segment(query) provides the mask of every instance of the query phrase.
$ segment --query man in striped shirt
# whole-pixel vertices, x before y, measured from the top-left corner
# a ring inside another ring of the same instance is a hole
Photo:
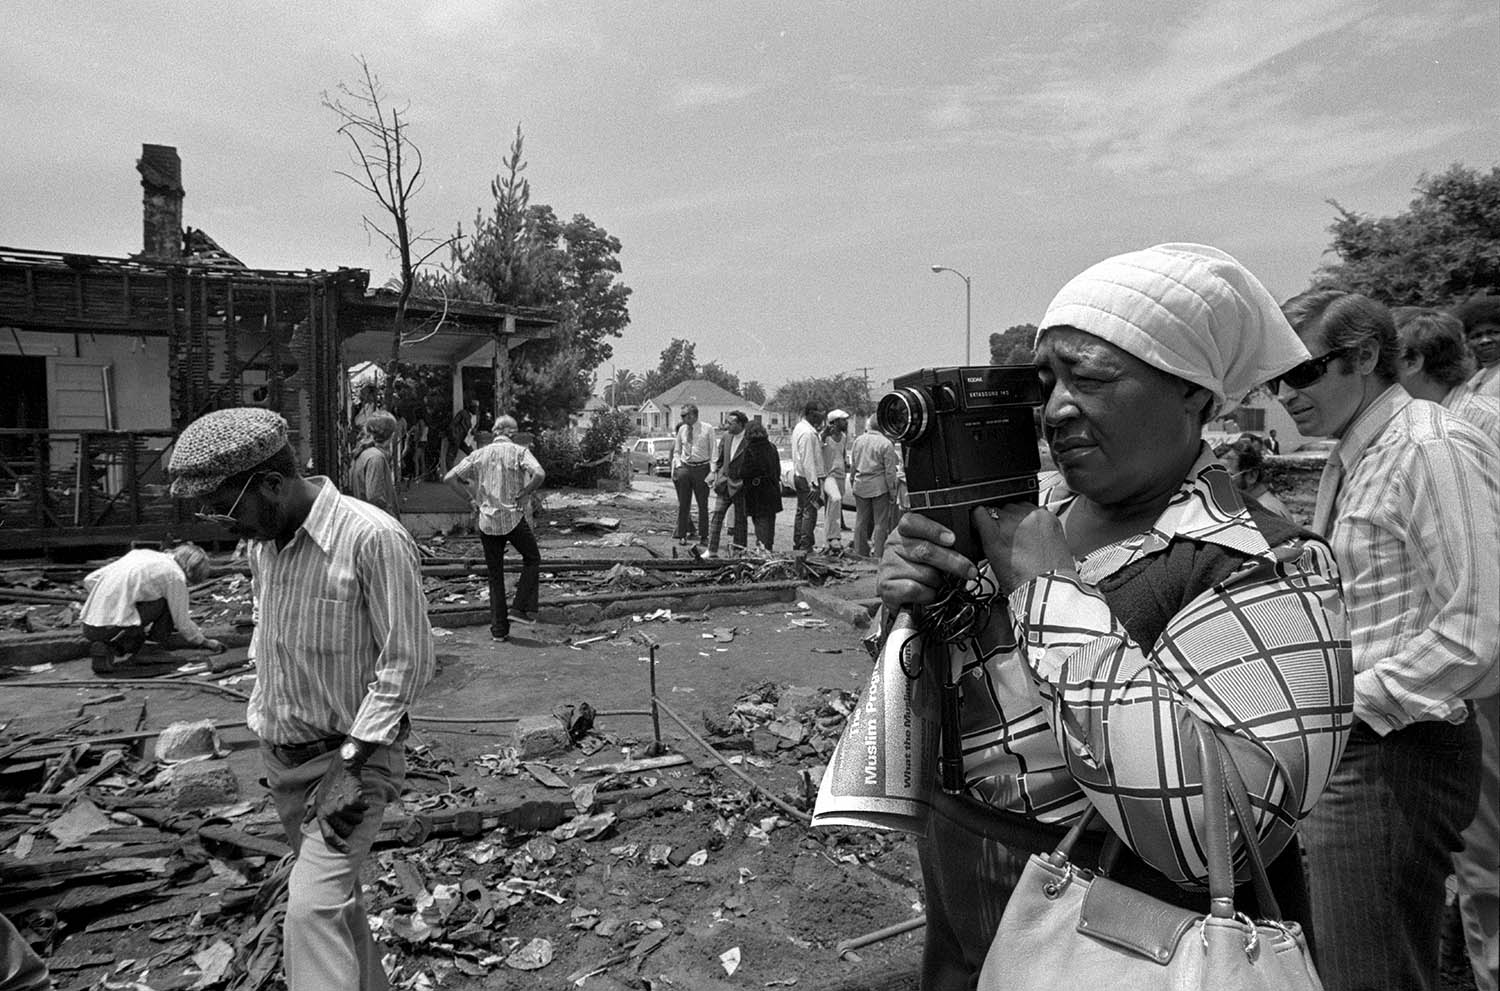
[[[1274,389],[1304,435],[1337,437],[1319,488],[1312,528],[1328,536],[1338,564],[1348,613],[1355,671],[1355,728],[1323,802],[1316,806],[1304,826],[1320,973],[1329,989],[1436,987],[1445,878],[1462,832],[1475,815],[1480,782],[1480,737],[1470,701],[1495,695],[1500,634],[1500,573],[1495,550],[1500,539],[1500,451],[1484,433],[1436,403],[1413,398],[1397,384],[1399,342],[1387,308],[1362,295],[1317,289],[1290,299],[1283,309],[1313,358],[1272,381]]]
[[[300,478],[282,417],[265,409],[217,410],[191,423],[177,440],[170,465],[174,496],[199,499],[206,519],[251,542],[249,554],[257,619],[252,645],[258,676],[248,707],[248,725],[260,739],[270,789],[297,859],[291,874],[284,932],[286,979],[290,991],[388,988],[377,945],[370,936],[358,878],[387,804],[399,797],[405,775],[404,746],[410,706],[434,673],[434,656],[415,543],[399,523],[380,509],[341,494],[327,477]]]

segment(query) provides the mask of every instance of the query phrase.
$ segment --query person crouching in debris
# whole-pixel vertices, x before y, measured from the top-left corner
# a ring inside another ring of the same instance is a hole
[[[290,876],[284,932],[285,979],[290,991],[348,991],[389,987],[361,900],[360,874],[388,803],[397,799],[404,783],[408,712],[435,672],[433,645],[414,539],[394,518],[368,504],[341,494],[327,477],[301,477],[281,416],[262,409],[234,408],[209,413],[188,425],[175,444],[169,468],[173,496],[199,499],[204,511],[198,517],[251,540],[249,558],[258,620],[250,647],[257,664],[257,683],[248,705],[247,724],[259,739],[273,801],[296,857]]]
[[[924,514],[908,512],[887,545],[877,584],[887,609],[930,604],[957,582],[982,604],[968,630],[953,630],[944,656],[961,687],[958,790],[934,795],[928,833],[918,844],[928,909],[922,983],[924,991],[973,988],[1028,853],[1051,853],[1068,827],[1093,807],[1127,848],[1109,872],[1113,880],[1201,914],[1207,908],[1205,835],[1226,826],[1206,818],[1199,733],[1212,732],[1222,740],[1249,793],[1254,837],[1285,918],[1308,926],[1308,899],[1295,833],[1324,790],[1354,725],[1354,675],[1338,575],[1326,541],[1247,502],[1201,437],[1202,426],[1261,384],[1307,360],[1308,353],[1265,288],[1233,258],[1207,245],[1165,244],[1104,260],[1068,282],[1049,305],[1035,340],[1045,437],[1061,476],[1034,505],[1018,502],[971,512],[984,555],[976,562],[954,550],[955,534]],[[1095,836],[1090,853],[1074,856],[1080,867],[1095,868],[1103,836]],[[1247,883],[1233,898],[1253,918],[1256,903]]]
[[[80,618],[84,635],[88,642],[93,673],[103,675],[120,672],[133,665],[154,666],[173,660],[168,651],[183,648],[197,648],[220,652],[226,648],[219,641],[206,637],[190,617],[189,587],[207,579],[210,562],[203,548],[185,542],[165,553],[140,547],[89,574],[83,581],[88,593]]]
[[[383,510],[394,517],[400,517],[392,458],[389,447],[397,431],[397,419],[387,411],[379,410],[372,413],[364,420],[357,453],[350,467],[349,494]]]

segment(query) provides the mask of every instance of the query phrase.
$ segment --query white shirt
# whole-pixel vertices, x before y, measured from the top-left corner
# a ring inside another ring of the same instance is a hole
[[[169,554],[147,549],[136,549],[89,574],[84,580],[88,595],[80,617],[81,622],[96,627],[140,625],[141,620],[136,609],[136,603],[165,599],[173,622],[178,632],[190,643],[201,644],[207,639],[189,615],[189,598],[185,573]]]
[[[792,431],[791,450],[794,475],[805,479],[816,489],[818,480],[824,476],[822,445],[816,428],[803,417]]]
[[[713,429],[706,426],[699,420],[691,424],[683,423],[677,427],[674,440],[673,461],[674,466],[683,464],[694,465],[706,465],[710,462]]]

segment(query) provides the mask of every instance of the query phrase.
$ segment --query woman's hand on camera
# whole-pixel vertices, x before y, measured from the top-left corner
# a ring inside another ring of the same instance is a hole
[[[955,537],[948,529],[919,513],[909,512],[904,514],[895,532],[887,542],[877,575],[877,592],[886,606],[894,611],[905,605],[927,604],[935,600],[943,587],[956,579],[972,578],[977,574],[974,563],[951,548]]]
[[[991,568],[992,574],[1002,594],[1007,594],[1039,576],[1051,572],[1074,573],[1075,565],[1061,522],[1053,513],[1039,507],[1023,503],[1012,503],[996,508],[978,508],[972,512],[972,521]]]

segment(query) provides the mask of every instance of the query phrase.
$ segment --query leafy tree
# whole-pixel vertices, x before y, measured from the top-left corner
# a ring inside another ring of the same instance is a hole
[[[575,345],[571,325],[564,324],[557,338],[546,342],[531,342],[512,353],[512,408],[519,421],[547,429],[561,429],[567,425],[570,415],[583,407],[592,392],[590,374],[582,367],[583,351]]]
[[[707,380],[736,395],[741,395],[740,381],[738,376],[728,371],[716,362],[711,362],[699,368],[697,377]]]
[[[759,405],[765,405],[766,399],[766,394],[764,386],[758,381],[754,380],[749,380],[744,383],[742,388],[741,395],[748,400]]]
[[[657,372],[665,379],[671,379],[662,388],[668,388],[682,381],[697,377],[698,369],[695,358],[695,344],[685,339],[673,338],[669,344],[661,353]]]
[[[570,412],[580,409],[591,392],[590,373],[613,354],[608,338],[621,336],[629,321],[627,302],[632,290],[618,282],[620,242],[580,213],[564,225],[549,206],[530,203],[530,182],[525,177],[524,138],[519,125],[500,172],[489,186],[494,202],[490,215],[477,214],[472,238],[455,246],[449,271],[435,281],[440,289],[452,288],[455,296],[520,307],[544,307],[558,316],[563,330],[554,340],[525,345],[511,364],[511,392],[518,417],[539,423],[564,424]]]
[[[1329,201],[1339,216],[1328,228],[1333,237],[1329,250],[1340,259],[1323,267],[1313,276],[1312,286],[1336,288],[1362,293],[1389,305],[1448,305],[1477,293],[1500,291],[1500,167],[1492,167],[1488,174],[1456,164],[1437,176],[1421,175],[1407,210],[1392,217],[1372,218],[1346,209],[1335,201]]]
[[[989,337],[990,363],[995,365],[1018,364],[1031,364],[1034,358],[1034,341],[1037,330],[1036,324],[1026,324],[1014,325],[999,333],[992,333]]]
[[[772,408],[799,415],[807,402],[815,399],[825,404],[828,409],[840,408],[852,414],[868,414],[872,409],[865,380],[862,376],[845,373],[841,373],[830,377],[805,379],[789,382],[777,389],[768,405]]]

